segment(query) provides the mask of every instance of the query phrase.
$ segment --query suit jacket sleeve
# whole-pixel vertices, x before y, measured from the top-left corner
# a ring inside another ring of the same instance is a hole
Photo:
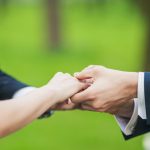
[[[138,118],[137,123],[132,135],[128,136],[127,136],[123,134],[125,139],[129,139],[135,137],[139,135],[141,135],[145,133],[150,132],[150,72],[146,72],[145,74],[144,72],[144,89],[145,99],[146,113],[147,119],[143,119],[139,117]]]
[[[14,78],[7,74],[1,71],[0,72],[0,100],[2,100],[11,99],[15,93],[16,92],[21,89],[25,87],[27,87],[27,85],[23,83],[18,81]]]
[[[132,134],[133,135],[126,136],[123,132],[123,135],[126,141],[127,140],[135,137],[146,133],[150,131],[150,125],[147,125],[147,121],[142,119],[140,116],[137,121],[137,123]]]

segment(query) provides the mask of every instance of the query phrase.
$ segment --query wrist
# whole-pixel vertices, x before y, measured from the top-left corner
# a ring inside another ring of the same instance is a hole
[[[134,100],[133,99],[129,101],[120,108],[120,110],[117,115],[121,117],[130,118],[131,118],[132,115],[134,110]]]
[[[50,87],[46,85],[44,86],[40,88],[38,88],[42,91],[43,95],[43,99],[44,97],[46,101],[47,100],[51,106],[55,104],[59,101],[58,97],[58,93],[56,89],[52,88],[50,88]]]
[[[131,100],[133,98],[137,98],[138,83],[138,75],[140,75],[136,72],[131,72],[127,74],[127,82],[126,80],[127,84],[126,87],[127,85],[127,89],[128,93],[130,93]]]
[[[135,72],[133,73],[131,73],[131,80],[132,78],[131,83],[132,94],[133,98],[137,98],[138,82],[138,79],[139,73]]]

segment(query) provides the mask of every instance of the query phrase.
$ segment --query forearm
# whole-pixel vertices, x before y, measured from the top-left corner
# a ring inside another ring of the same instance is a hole
[[[7,135],[21,128],[30,123],[37,118],[53,105],[55,104],[55,96],[53,91],[49,91],[49,90],[45,85],[44,87],[37,89],[27,95],[26,96],[14,99],[11,101],[8,100],[0,102],[0,136],[2,137]]]

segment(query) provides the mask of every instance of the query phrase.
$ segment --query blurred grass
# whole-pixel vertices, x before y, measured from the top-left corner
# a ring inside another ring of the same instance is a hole
[[[44,45],[46,43],[44,39],[46,27],[44,14],[45,12],[42,5],[10,5],[5,12],[1,11],[0,24],[0,64],[2,69],[21,80],[29,84],[36,86],[40,86],[46,83],[56,72],[60,71],[73,73],[80,70],[86,66],[92,64],[98,64],[122,70],[135,71],[142,70],[143,64],[143,48],[145,32],[142,18],[137,8],[129,5],[124,1],[120,2],[116,2],[101,6],[84,7],[86,5],[62,4],[60,9],[61,13],[61,29],[63,46],[57,53],[47,49]],[[5,150],[14,150],[18,149],[27,150],[34,149],[39,150],[43,149],[46,150],[50,149],[59,150],[96,150],[100,149],[105,150],[117,150],[115,149],[130,150],[141,150],[142,146],[141,141],[142,137],[139,137],[127,142],[124,141],[118,126],[113,117],[103,114],[87,112],[74,111],[70,112],[58,112],[51,118],[47,120],[37,121],[20,131],[10,136],[0,140],[0,149]]]

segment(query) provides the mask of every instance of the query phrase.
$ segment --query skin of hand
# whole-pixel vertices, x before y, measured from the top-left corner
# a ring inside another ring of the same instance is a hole
[[[75,76],[77,79],[82,80],[89,79],[93,80],[93,84],[82,92],[78,93],[71,98],[72,102],[76,104],[81,103],[82,110],[83,109],[93,111],[110,113],[111,114],[119,115],[125,117],[131,117],[133,111],[134,105],[133,99],[137,97],[138,76],[138,73],[132,72],[126,72],[105,68],[107,67],[93,65],[86,68],[82,71],[80,73],[76,73]]]
[[[68,103],[68,100],[64,101],[66,102],[62,102],[57,104],[53,106],[48,110],[50,110],[57,111],[55,110],[60,111],[70,110],[81,109],[80,106],[80,104],[76,104],[71,102]]]
[[[65,74],[60,72],[55,75],[48,84],[31,92],[26,95],[10,100],[0,101],[0,137],[4,137],[22,128],[36,119],[40,116],[47,110],[51,107],[59,103],[62,103],[67,99],[77,93],[83,89],[84,89],[88,86],[84,83],[82,83],[77,79],[68,74]]]
[[[71,99],[68,99],[63,102],[60,102],[52,106],[49,110],[52,110],[57,111],[55,110],[59,111],[64,110],[62,111],[67,110],[69,110],[82,109],[81,104],[72,103]],[[93,82],[91,79],[88,79],[84,80],[80,80],[80,82],[84,84],[84,88],[83,86],[82,91],[89,87]]]
[[[81,82],[76,78],[67,73],[63,74],[62,72],[58,72],[50,81],[47,86],[48,86],[49,91],[54,91],[52,92],[57,93],[55,98],[56,98],[58,103],[64,102],[64,100],[66,100],[71,97],[75,94],[82,90],[87,88],[89,85],[87,83]]]

